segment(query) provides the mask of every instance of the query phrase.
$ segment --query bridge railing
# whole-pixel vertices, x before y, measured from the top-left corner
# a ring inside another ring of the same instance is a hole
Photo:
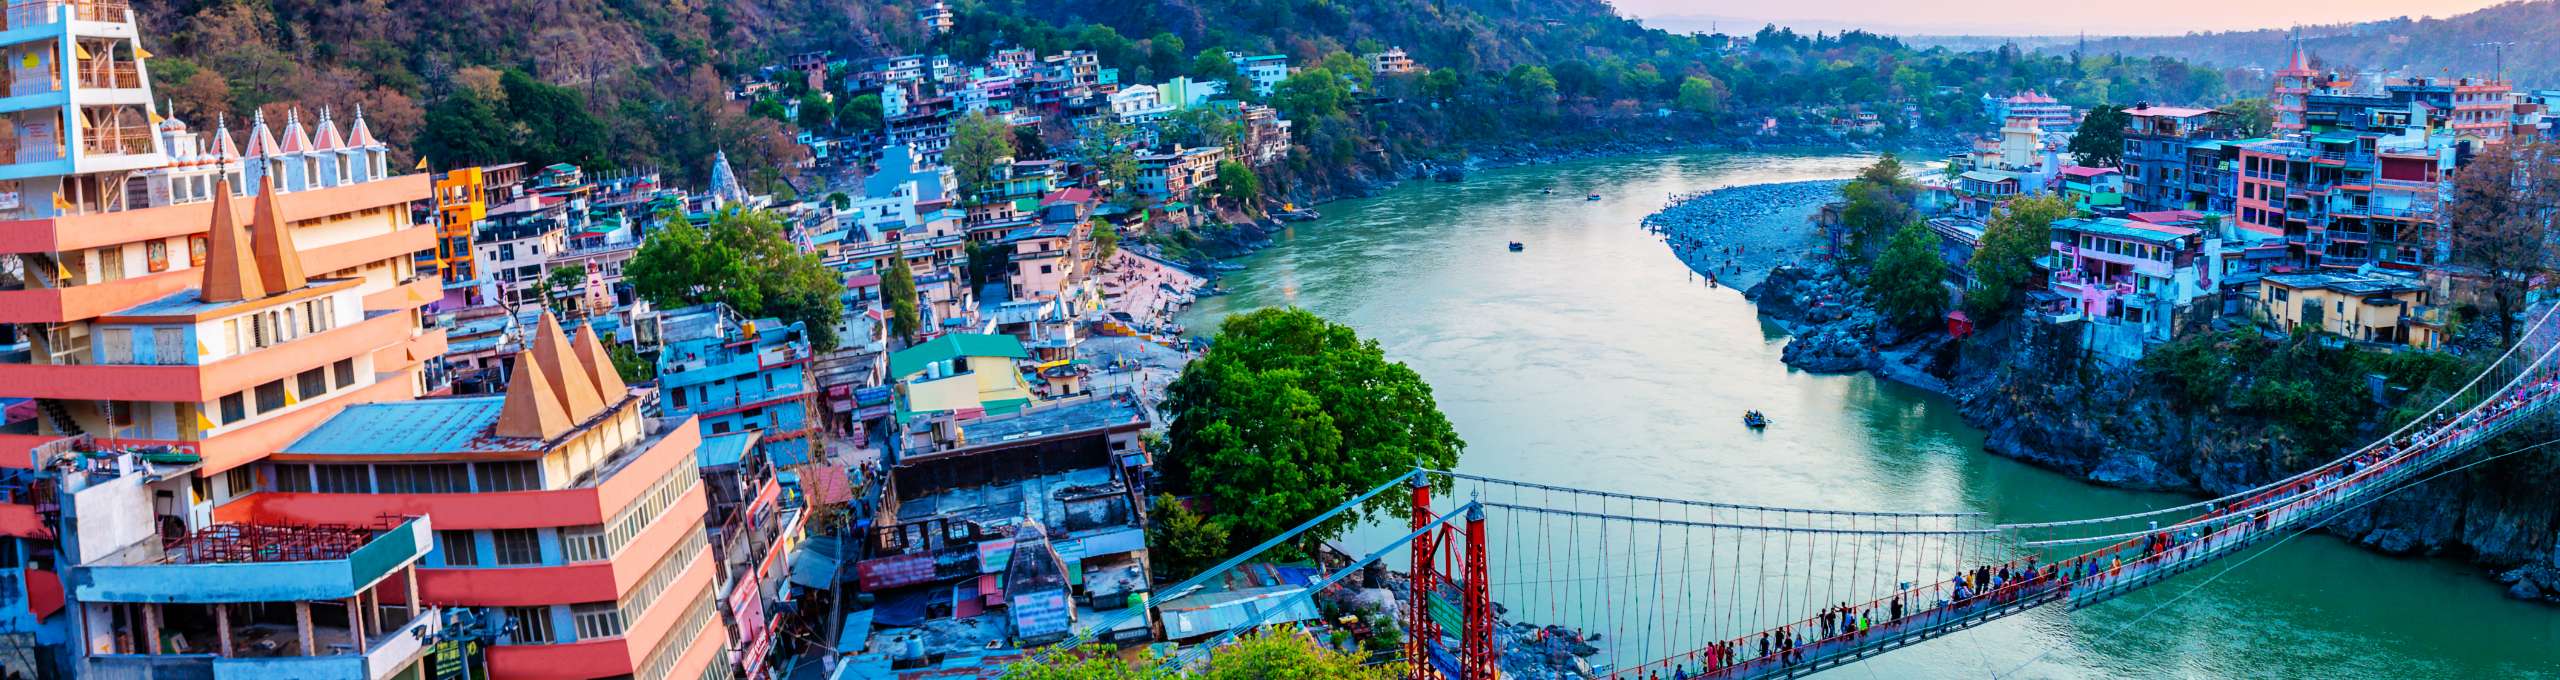
[[[2418,433],[2448,414],[2469,414],[2479,411],[2528,381],[2551,373],[2553,351],[2560,348],[2560,324],[2552,323],[2560,314],[2560,304],[2546,304],[2516,343],[2510,346],[2461,387],[2451,391],[2433,406],[2389,433],[2326,463],[2274,481],[2212,499],[2115,516],[2044,522],[2003,524],[2001,528],[2028,540],[2038,533],[2052,534],[2087,527],[2135,522],[2163,516],[2208,512],[2231,505],[2237,499],[2264,496],[2272,491],[2330,473],[2359,458],[2370,456],[2397,442]],[[2091,542],[2088,538],[2069,542]]]

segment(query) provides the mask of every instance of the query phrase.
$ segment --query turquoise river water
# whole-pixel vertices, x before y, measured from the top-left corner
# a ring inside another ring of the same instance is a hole
[[[1295,304],[1354,327],[1426,378],[1467,443],[1462,471],[1630,493],[1779,506],[1981,512],[2000,522],[2066,519],[2178,504],[2191,499],[2100,487],[1982,452],[1981,437],[1944,398],[1866,376],[1820,376],[1791,371],[1778,360],[1784,334],[1761,322],[1737,290],[1704,288],[1638,222],[1672,193],[1740,184],[1846,177],[1869,159],[1852,157],[1694,154],[1610,159],[1486,172],[1456,184],[1413,183],[1378,197],[1324,205],[1325,219],[1296,226],[1223,280],[1231,295],[1203,300],[1182,321],[1205,334],[1223,315],[1268,306]],[[2389,558],[2319,535],[2293,540],[2215,579],[2220,564],[2080,613],[2049,607],[1830,672],[1831,676],[1909,678],[2046,677],[2492,678],[2560,676],[2560,610],[2508,600],[2476,568],[2454,562]],[[1734,423],[1745,408],[1768,411],[1777,426],[1751,435]]]

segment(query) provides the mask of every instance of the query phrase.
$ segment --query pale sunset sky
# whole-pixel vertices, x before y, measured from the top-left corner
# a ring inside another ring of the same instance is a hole
[[[2503,0],[1844,0],[1611,0],[1623,14],[1645,19],[1649,24],[1676,31],[1707,30],[1713,21],[1726,33],[1745,33],[1772,22],[1806,31],[1834,31],[1853,26],[1893,34],[2058,35],[2177,34],[2195,31],[2271,28],[2403,17],[2450,16],[2497,4]]]

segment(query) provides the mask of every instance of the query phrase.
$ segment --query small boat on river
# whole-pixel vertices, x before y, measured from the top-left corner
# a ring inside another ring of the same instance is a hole
[[[1768,423],[1766,416],[1762,413],[1756,410],[1746,411],[1746,413],[1743,417],[1743,424],[1748,428],[1754,430],[1760,430],[1765,428]]]
[[[1522,252],[1525,248],[1523,243],[1516,241],[1511,241],[1508,245],[1508,249],[1513,252]]]

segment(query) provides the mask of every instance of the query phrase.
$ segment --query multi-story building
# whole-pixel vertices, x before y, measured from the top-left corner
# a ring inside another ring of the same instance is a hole
[[[717,303],[668,311],[659,319],[662,346],[657,363],[662,400],[658,404],[667,417],[696,416],[709,436],[753,430],[760,433],[758,452],[786,466],[808,462],[815,453],[813,439],[819,423],[815,416],[815,392],[809,379],[810,347],[807,334],[799,324],[786,325],[774,319],[741,319]]]
[[[2056,312],[2056,321],[2087,321],[2084,347],[2123,358],[2139,358],[2146,348],[2172,339],[2181,319],[2192,311],[2193,302],[2220,294],[2211,277],[2220,269],[2215,260],[2220,251],[2218,239],[2195,228],[2147,223],[2112,217],[2063,219],[2051,225],[2055,266],[2050,272],[2046,288],[2063,300],[2064,307]]]
[[[1983,107],[1985,115],[1992,120],[2004,120],[2014,117],[2025,117],[2034,119],[2045,130],[2069,130],[2077,126],[2077,113],[2074,108],[2042,93],[2030,90],[2005,97],[1999,97],[1988,94],[1983,95]]]
[[[708,505],[695,457],[701,440],[692,418],[657,419],[647,416],[654,389],[624,387],[592,329],[583,329],[574,342],[545,314],[529,349],[516,355],[505,395],[384,402],[346,409],[257,463],[221,476],[212,513],[218,520],[359,526],[385,516],[424,516],[432,522],[434,549],[418,570],[415,590],[424,601],[493,612],[508,623],[486,654],[490,677],[684,679],[727,677],[726,630],[719,624],[714,562],[705,527]]]
[[[449,171],[434,181],[433,205],[437,242],[432,258],[424,261],[449,282],[467,282],[478,278],[478,271],[473,256],[472,239],[476,225],[486,217],[489,203],[487,177],[483,168],[469,167]]]
[[[781,605],[790,586],[788,557],[803,537],[804,502],[786,491],[785,472],[768,457],[757,454],[757,430],[705,437],[696,459],[710,503],[707,525],[718,572],[715,581],[724,624],[732,641],[731,660],[751,679],[769,676],[768,654],[776,647],[773,638],[787,613]]]
[[[2124,138],[2122,169],[2126,186],[2126,202],[2130,210],[2141,211],[2200,209],[2216,187],[2199,183],[2200,168],[2194,165],[2188,150],[2194,143],[2226,138],[2225,114],[2211,109],[2161,106],[2144,103],[2125,111],[2130,119]]]
[[[1249,56],[1234,52],[1226,52],[1227,56],[1257,95],[1269,97],[1278,85],[1289,77],[1290,69],[1287,56],[1278,54]]]
[[[1224,147],[1177,147],[1170,152],[1142,154],[1137,157],[1138,173],[1136,187],[1141,193],[1154,198],[1173,201],[1188,200],[1196,188],[1205,186],[1215,179],[1217,163],[1227,157]]]
[[[2096,168],[2080,166],[2064,166],[2058,174],[2058,188],[2060,195],[2070,201],[2077,212],[2084,214],[2094,214],[2119,212],[2123,210],[2125,188],[2122,173],[2114,168]]]
[[[1415,72],[1416,67],[1413,61],[1401,47],[1391,47],[1384,51],[1367,55],[1373,72],[1379,74],[1402,74]]]

